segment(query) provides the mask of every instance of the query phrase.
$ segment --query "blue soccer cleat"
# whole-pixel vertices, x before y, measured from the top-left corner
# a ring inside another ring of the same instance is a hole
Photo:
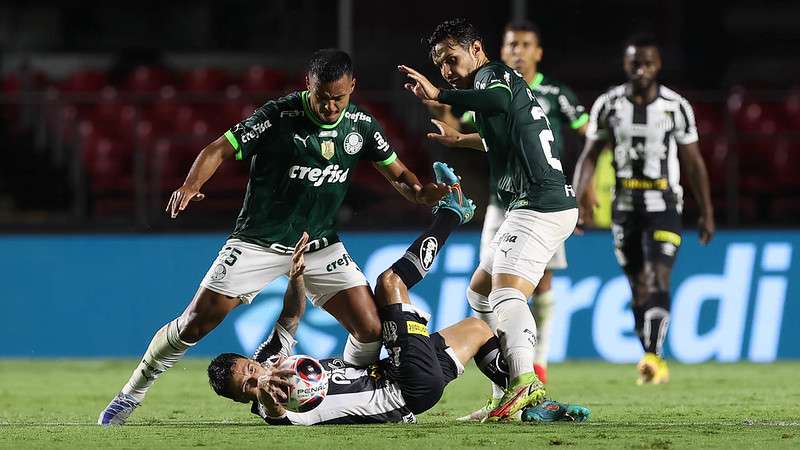
[[[540,404],[523,410],[521,419],[525,422],[546,423],[561,421],[583,422],[588,420],[591,412],[590,409],[579,405],[569,404],[564,404],[550,400],[546,400]]]
[[[434,209],[434,213],[441,208],[450,210],[456,213],[459,217],[462,225],[468,222],[474,217],[475,209],[475,203],[464,195],[460,185],[460,179],[449,166],[441,162],[434,162],[433,167],[435,178],[437,183],[444,183],[451,187],[452,191],[441,198],[438,204]]]
[[[105,426],[114,425],[123,425],[134,410],[136,408],[141,404],[128,394],[119,393],[100,414],[97,424]]]

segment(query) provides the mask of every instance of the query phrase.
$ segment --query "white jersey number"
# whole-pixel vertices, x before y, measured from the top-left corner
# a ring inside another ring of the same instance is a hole
[[[551,130],[549,128],[549,121],[546,116],[546,115],[541,107],[532,107],[531,114],[534,120],[539,120],[544,118],[547,123],[548,129],[543,130],[539,133],[539,137],[542,148],[548,163],[552,168],[563,172],[561,161],[558,159],[553,157],[552,153],[551,144],[555,140]]]

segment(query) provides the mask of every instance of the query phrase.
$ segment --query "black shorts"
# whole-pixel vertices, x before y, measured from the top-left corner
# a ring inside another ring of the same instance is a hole
[[[681,215],[674,209],[665,211],[661,212],[613,211],[612,230],[615,247],[615,252],[618,262],[626,274],[634,274],[641,271],[645,262],[672,267],[681,243]]]

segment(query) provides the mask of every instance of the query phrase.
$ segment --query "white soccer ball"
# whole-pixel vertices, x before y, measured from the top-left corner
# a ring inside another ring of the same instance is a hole
[[[315,408],[322,402],[326,395],[328,390],[328,377],[320,362],[314,358],[306,355],[294,355],[285,359],[281,364],[280,369],[289,369],[294,371],[294,375],[290,376],[288,380],[295,384],[294,388],[290,388],[288,394],[288,401],[283,405],[287,410],[295,412],[307,412]]]

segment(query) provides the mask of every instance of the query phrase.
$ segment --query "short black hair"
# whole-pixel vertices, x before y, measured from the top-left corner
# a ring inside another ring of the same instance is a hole
[[[229,389],[232,378],[232,371],[234,364],[237,359],[247,359],[246,357],[235,353],[223,353],[214,358],[209,365],[207,370],[209,379],[209,383],[215,393],[223,397],[235,400],[232,393]]]
[[[506,25],[504,29],[504,33],[509,31],[516,32],[531,32],[535,34],[540,46],[542,42],[542,38],[540,29],[538,25],[532,21],[527,19],[518,19],[510,22]]]
[[[307,74],[314,77],[321,82],[331,82],[336,81],[346,75],[353,76],[354,72],[352,60],[348,54],[342,50],[331,48],[317,50],[311,57],[308,63],[307,70]]]
[[[437,25],[432,33],[425,40],[428,46],[430,55],[433,56],[434,47],[439,43],[451,39],[466,49],[476,41],[482,41],[482,38],[473,25],[462,18],[457,18],[451,20],[445,21]]]
[[[623,51],[631,46],[636,47],[654,47],[658,49],[659,45],[658,41],[656,37],[653,33],[649,32],[637,32],[629,37],[625,42]]]

